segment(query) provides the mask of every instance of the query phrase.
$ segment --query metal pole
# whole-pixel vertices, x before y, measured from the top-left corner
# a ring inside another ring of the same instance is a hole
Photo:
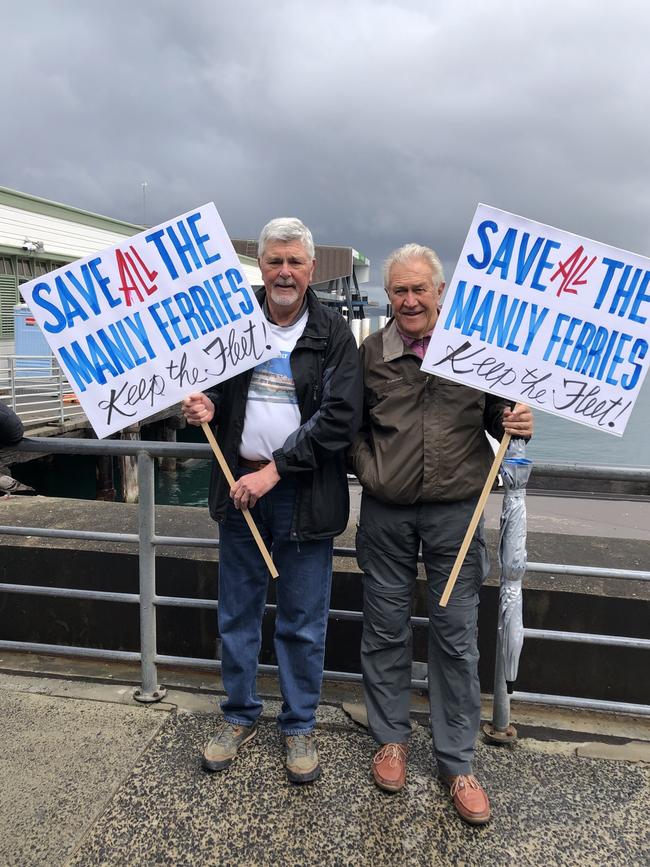
[[[517,736],[516,728],[510,724],[510,697],[507,692],[501,634],[497,628],[493,704],[492,722],[484,724],[483,732],[488,741],[495,743],[510,743],[515,741]]]
[[[152,541],[155,531],[154,463],[152,457],[144,452],[139,452],[138,458],[139,507],[138,512],[139,534],[140,629],[141,661],[141,687],[133,691],[134,698],[138,701],[148,703],[159,701],[165,696],[166,690],[157,684],[156,648],[156,612],[154,600],[155,594],[155,546]]]
[[[63,372],[57,360],[56,363],[58,386],[58,395],[60,422],[63,425],[65,418],[63,396]]]
[[[10,394],[11,392],[10,403],[11,408],[15,412],[17,412],[16,399],[16,384],[15,380],[16,376],[15,358],[13,355],[9,357]]]

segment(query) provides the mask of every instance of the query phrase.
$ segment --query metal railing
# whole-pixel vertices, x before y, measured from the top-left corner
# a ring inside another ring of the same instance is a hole
[[[140,605],[140,652],[135,652],[0,640],[0,649],[141,663],[141,686],[135,691],[135,698],[144,702],[160,700],[166,692],[158,683],[157,665],[220,669],[220,660],[164,655],[158,653],[156,635],[156,608],[163,606],[186,608],[217,609],[219,601],[158,595],[155,581],[156,547],[163,546],[219,547],[216,539],[157,535],[155,527],[154,458],[165,457],[210,459],[212,454],[208,445],[136,441],[65,439],[67,438],[27,438],[20,443],[20,450],[36,453],[136,456],[139,488],[138,534],[30,527],[0,526],[0,535],[24,536],[138,544],[139,554],[139,594],[1,583],[0,592],[129,603]],[[492,727],[497,740],[508,738],[510,699],[598,710],[650,715],[650,705],[596,700],[576,697],[515,692],[509,697],[497,654]],[[536,476],[570,476],[650,481],[650,470],[565,464],[536,464]],[[650,650],[650,639],[526,628],[525,637],[535,640],[574,642]],[[528,562],[528,572],[650,581],[650,572],[561,564]],[[330,609],[329,619],[362,621],[362,611]],[[361,675],[355,672],[325,671],[324,678],[341,681],[361,681]],[[352,548],[334,548],[335,557],[354,557],[357,553]],[[413,626],[426,626],[429,618],[413,616]],[[259,665],[260,673],[276,673],[277,666]],[[426,688],[426,681],[413,679],[413,688]],[[275,606],[267,603],[266,610],[273,611]]]
[[[55,422],[62,424],[71,419],[85,418],[77,397],[54,356],[24,355],[3,355],[0,369],[0,399],[18,414],[26,426]]]

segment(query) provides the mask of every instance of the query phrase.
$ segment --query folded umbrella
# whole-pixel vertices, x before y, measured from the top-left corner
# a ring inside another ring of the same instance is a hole
[[[522,609],[522,582],[527,565],[526,536],[527,529],[525,491],[532,468],[532,461],[525,457],[525,440],[512,438],[501,467],[504,490],[499,543],[500,583],[498,629],[504,664],[505,679],[508,693],[512,693],[514,681],[517,677],[519,661],[524,639]]]

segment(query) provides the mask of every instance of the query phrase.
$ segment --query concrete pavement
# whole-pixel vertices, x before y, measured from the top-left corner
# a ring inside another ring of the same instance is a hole
[[[279,708],[271,679],[263,687],[270,695],[259,734],[226,774],[207,775],[200,769],[200,750],[215,726],[215,697],[200,689],[170,689],[164,704],[143,706],[132,703],[130,686],[15,673],[0,674],[0,699],[4,747],[0,757],[0,864],[21,867],[33,865],[189,865],[426,865],[645,865],[650,851],[650,763],[579,757],[575,752],[591,742],[591,756],[600,754],[594,742],[617,757],[623,744],[632,760],[648,756],[650,721],[514,706],[512,719],[523,727],[535,725],[535,735],[505,749],[478,744],[476,772],[491,794],[494,820],[485,828],[469,828],[458,819],[436,775],[427,727],[416,723],[412,739],[408,783],[402,794],[386,795],[373,786],[368,768],[373,745],[369,735],[342,712],[330,684],[319,714],[318,736],[324,774],[313,786],[295,787],[287,782],[282,763],[281,744],[272,719]]]

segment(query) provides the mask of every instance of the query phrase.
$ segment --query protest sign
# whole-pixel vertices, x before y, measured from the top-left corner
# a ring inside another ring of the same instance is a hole
[[[421,368],[425,371],[517,401],[615,435],[622,436],[649,366],[650,266],[649,259],[481,204],[477,209]]]
[[[175,404],[193,391],[202,391],[279,354],[263,316],[214,204],[209,203],[84,259],[78,260],[21,286],[21,292],[66,375],[98,437],[104,437]]]

